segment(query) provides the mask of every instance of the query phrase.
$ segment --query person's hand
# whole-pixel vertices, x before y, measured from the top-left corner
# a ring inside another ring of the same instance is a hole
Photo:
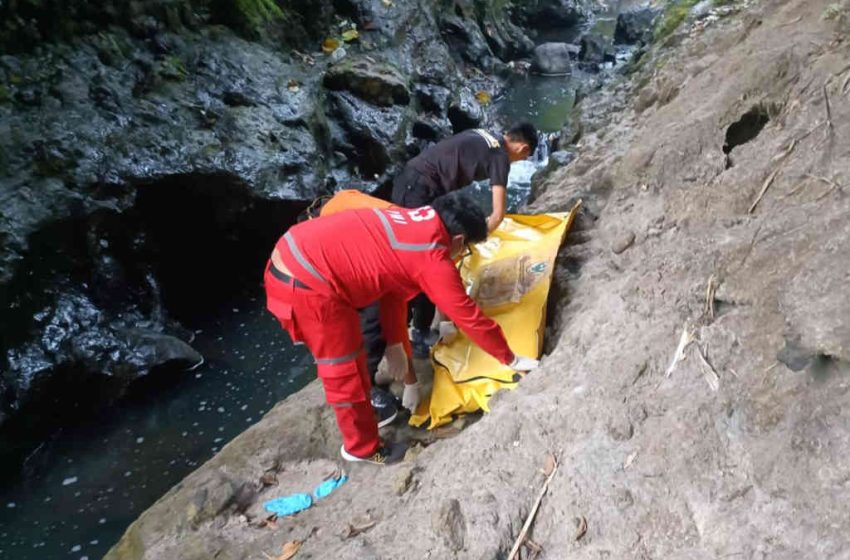
[[[449,321],[441,321],[438,328],[440,339],[450,343],[456,335],[458,331],[456,327],[453,322]]]
[[[397,343],[386,347],[384,354],[386,360],[387,370],[387,374],[394,380],[402,380],[408,369],[408,357],[405,351],[402,343]]]
[[[519,355],[515,355],[514,360],[507,366],[515,371],[526,372],[539,368],[539,360]]]
[[[402,406],[408,409],[411,413],[415,412],[419,405],[421,400],[420,388],[420,384],[418,381],[411,384],[405,384],[402,397]]]

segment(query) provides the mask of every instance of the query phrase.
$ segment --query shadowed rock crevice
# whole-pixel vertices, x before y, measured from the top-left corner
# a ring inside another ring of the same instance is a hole
[[[54,223],[30,236],[27,259],[34,267],[21,270],[2,295],[10,312],[0,329],[4,367],[0,390],[8,405],[0,413],[10,418],[0,434],[5,464],[13,468],[32,442],[58,429],[86,421],[105,406],[135,392],[154,391],[176,381],[175,375],[199,364],[204,358],[191,346],[194,336],[192,330],[257,290],[270,247],[304,207],[305,203],[256,199],[244,183],[228,174],[187,174],[136,184],[136,204],[124,213],[102,210],[85,217]],[[142,385],[136,380],[151,377]]]

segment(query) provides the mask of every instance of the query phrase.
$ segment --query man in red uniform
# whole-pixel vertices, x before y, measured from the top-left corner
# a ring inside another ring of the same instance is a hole
[[[265,272],[267,305],[295,342],[304,342],[313,354],[328,403],[333,406],[343,441],[341,452],[344,459],[384,464],[398,459],[398,450],[381,444],[370,400],[370,382],[357,310],[378,301],[382,331],[388,345],[399,344],[406,330],[406,302],[421,291],[427,294],[470,339],[503,363],[520,372],[537,368],[537,360],[513,355],[498,324],[485,316],[465,291],[451,257],[461,253],[467,243],[483,241],[487,234],[486,219],[483,212],[468,198],[451,195],[433,201],[433,205],[414,209],[372,209],[353,210],[304,222],[292,227],[277,243]]]

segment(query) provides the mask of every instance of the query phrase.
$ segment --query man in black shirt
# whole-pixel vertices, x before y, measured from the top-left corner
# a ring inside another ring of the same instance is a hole
[[[436,197],[464,187],[476,181],[489,179],[492,196],[492,212],[487,220],[488,232],[495,230],[505,217],[506,205],[507,181],[511,163],[528,158],[534,153],[538,142],[537,132],[534,126],[526,121],[514,125],[500,138],[483,129],[473,129],[461,132],[430,147],[409,161],[393,182],[392,203],[408,208],[416,208],[430,204]],[[419,357],[426,357],[435,337],[429,332],[434,316],[434,306],[423,293],[412,300],[414,334],[412,342],[415,354]]]
[[[537,131],[531,123],[521,122],[513,126],[500,138],[483,129],[466,130],[436,144],[409,161],[403,170],[394,180],[392,202],[406,208],[414,208],[430,204],[436,197],[464,187],[476,181],[489,179],[492,193],[492,212],[488,219],[488,230],[493,231],[503,221],[506,205],[506,189],[510,163],[528,158],[535,150],[537,145]]]

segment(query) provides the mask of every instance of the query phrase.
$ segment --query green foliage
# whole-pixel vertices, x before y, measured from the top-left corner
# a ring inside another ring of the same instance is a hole
[[[174,81],[183,81],[188,74],[188,72],[182,60],[176,56],[167,56],[160,62],[159,73],[164,79]]]
[[[284,13],[274,0],[233,0],[235,4],[236,8],[245,19],[252,24],[257,25],[276,19],[280,19],[284,17]]]
[[[676,31],[686,18],[692,7],[697,4],[699,0],[672,0],[667,6],[654,31],[654,40],[657,42],[666,39]]]
[[[821,17],[825,20],[834,22],[836,26],[836,31],[840,33],[846,33],[850,32],[850,0],[843,0],[845,1],[832,3],[826,7]]]
[[[262,35],[264,25],[273,21],[286,19],[286,14],[276,0],[212,0],[211,6],[214,19],[219,22],[236,29],[250,36],[258,36]]]
[[[4,104],[11,101],[11,95],[8,89],[4,85],[0,84],[0,104]]]

